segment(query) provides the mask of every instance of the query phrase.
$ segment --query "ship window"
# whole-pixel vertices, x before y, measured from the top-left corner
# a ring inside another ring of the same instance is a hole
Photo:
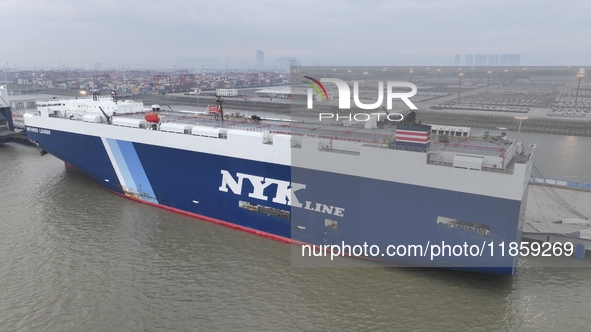
[[[247,210],[264,214],[268,216],[279,217],[279,218],[290,219],[290,213],[291,212],[271,207],[261,205],[253,203],[243,201],[239,201],[239,207]]]
[[[474,232],[475,228],[475,224],[471,222],[465,222],[464,226],[464,230],[472,232]]]
[[[337,229],[338,227],[338,222],[334,220],[326,219],[325,220],[325,227],[330,227],[334,229]]]
[[[457,229],[462,229],[462,221],[457,219],[438,216],[437,219],[437,225],[439,226]]]
[[[476,227],[476,232],[477,234],[486,235],[490,235],[490,226],[483,224],[478,224],[477,229]]]

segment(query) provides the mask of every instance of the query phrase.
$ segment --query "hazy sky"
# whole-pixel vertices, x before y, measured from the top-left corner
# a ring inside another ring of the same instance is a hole
[[[130,0],[53,0],[0,0],[0,24],[1,38],[0,67],[33,68],[35,61],[38,69],[49,69],[59,63],[70,68],[93,65],[98,62],[114,67],[125,65],[134,68],[144,65],[171,67],[178,64],[180,59],[218,58],[223,66],[229,58],[231,67],[238,67],[240,63],[255,66],[257,49],[264,50],[266,64],[272,66],[278,57],[296,57],[305,65],[452,65],[454,55],[476,54],[521,54],[521,65],[591,65],[591,1],[491,0],[414,0],[369,1],[331,0],[266,1]]]

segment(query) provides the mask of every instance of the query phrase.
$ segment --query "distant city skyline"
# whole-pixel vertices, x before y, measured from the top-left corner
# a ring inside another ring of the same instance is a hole
[[[482,54],[473,55],[471,54],[465,55],[463,64],[460,64],[461,55],[455,55],[453,63],[456,67],[461,65],[466,66],[521,66],[521,54],[488,54],[490,55]]]
[[[117,2],[110,0],[85,2],[83,6],[72,0],[49,3],[38,0],[22,1],[7,0],[2,4],[0,68],[34,69],[69,68],[93,68],[95,63],[102,63],[104,68],[142,68],[175,67],[193,68],[193,62],[183,62],[176,59],[201,59],[202,67],[234,68],[259,66],[254,51],[264,50],[264,67],[273,67],[277,59],[293,57],[305,65],[450,65],[456,54],[490,55],[499,54],[499,66],[504,62],[503,54],[521,54],[521,65],[591,65],[591,43],[586,43],[591,26],[586,13],[591,12],[591,3],[586,1],[568,1],[557,6],[555,2],[526,0],[517,2],[507,0],[479,3],[463,0],[376,1],[366,4],[350,0],[328,0],[320,3],[309,0],[279,2],[272,6],[265,2],[243,3],[223,0],[216,2],[173,0],[166,3],[132,0]],[[467,5],[473,13],[487,12],[486,16],[463,13]],[[305,22],[321,22],[322,31],[314,24],[301,24]]]

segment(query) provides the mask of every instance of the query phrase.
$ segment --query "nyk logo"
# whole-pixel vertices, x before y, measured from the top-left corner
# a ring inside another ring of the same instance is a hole
[[[226,170],[221,170],[222,178],[222,182],[219,191],[226,192],[230,190],[236,195],[242,195],[242,189],[245,178],[252,184],[253,192],[248,193],[248,197],[257,199],[267,201],[271,198],[272,202],[309,210],[333,215],[343,217],[346,209],[319,203],[314,203],[309,201],[305,201],[305,205],[299,202],[295,194],[298,191],[306,188],[306,184],[291,183],[286,181],[264,177],[241,173],[236,173],[237,180]],[[275,194],[272,198],[264,194],[265,189],[273,185],[277,185]]]
[[[322,83],[333,83],[338,87],[339,101],[339,109],[350,109],[350,105],[351,93],[348,84],[342,80],[334,78],[323,78],[318,80],[308,76],[303,77],[313,82],[304,81],[312,87],[307,90],[307,109],[313,109],[313,88],[321,99],[328,99],[328,95],[326,89]],[[408,82],[397,82],[387,81],[387,109],[392,110],[392,99],[401,99],[411,110],[417,110],[417,107],[408,99],[416,94],[417,88],[415,84]],[[380,107],[383,102],[384,96],[384,86],[382,81],[378,82],[378,98],[376,102],[372,104],[362,104],[359,98],[359,81],[353,81],[353,98],[356,106],[361,109],[370,110]],[[391,88],[398,87],[410,88],[411,92],[393,92]]]

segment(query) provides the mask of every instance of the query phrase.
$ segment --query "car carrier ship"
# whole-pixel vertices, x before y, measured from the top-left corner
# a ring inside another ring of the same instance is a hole
[[[145,203],[282,241],[316,246],[337,245],[377,245],[383,254],[389,245],[420,245],[428,249],[429,243],[485,247],[520,242],[533,155],[520,143],[508,139],[505,134],[474,136],[468,128],[421,125],[411,121],[384,128],[374,117],[360,126],[288,120],[268,120],[255,116],[204,114],[160,110],[157,105],[145,110],[142,103],[105,98],[94,95],[92,99],[38,101],[38,109],[23,116],[28,137],[42,149],[87,174],[111,191]],[[496,252],[477,256],[441,256],[434,259],[431,255],[381,256],[377,259],[404,265],[439,267],[514,275],[519,258]]]

